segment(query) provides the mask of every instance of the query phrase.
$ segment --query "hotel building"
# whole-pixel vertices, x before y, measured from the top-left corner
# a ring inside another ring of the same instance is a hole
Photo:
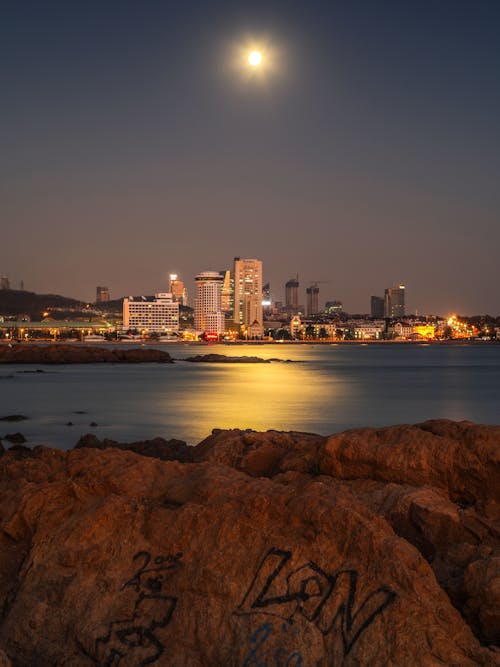
[[[177,332],[179,329],[179,304],[174,302],[170,293],[157,293],[154,298],[143,297],[139,298],[130,297],[123,300],[123,327],[125,330],[132,329],[140,331],[162,333]]]
[[[225,319],[221,307],[221,294],[224,277],[221,273],[213,271],[207,271],[199,274],[195,277],[196,287],[196,294],[194,308],[194,325],[196,330],[206,333],[213,333],[220,334],[224,333],[225,327]]]

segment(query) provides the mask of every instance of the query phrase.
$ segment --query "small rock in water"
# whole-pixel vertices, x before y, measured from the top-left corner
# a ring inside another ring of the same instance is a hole
[[[65,424],[68,426],[73,426],[73,422],[69,421]]]
[[[26,439],[23,434],[19,433],[7,434],[4,436],[5,440],[6,440],[12,443],[19,444],[26,442]]]
[[[23,415],[15,414],[13,415],[8,415],[0,418],[0,421],[12,422],[16,422],[21,421],[28,419],[29,418]]]
[[[90,423],[90,426],[93,427],[97,427],[98,425],[97,423],[93,421],[93,422]]]

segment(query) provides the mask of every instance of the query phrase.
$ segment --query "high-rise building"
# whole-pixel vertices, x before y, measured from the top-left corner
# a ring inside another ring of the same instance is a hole
[[[169,274],[169,291],[172,295],[173,301],[181,304],[182,305],[187,306],[187,291],[185,287],[183,282],[179,279],[177,274]]]
[[[110,292],[108,287],[102,286],[97,286],[96,289],[96,303],[100,303],[109,302],[110,298]]]
[[[196,284],[196,293],[194,309],[194,325],[196,330],[207,333],[223,334],[225,329],[225,319],[221,307],[221,294],[224,277],[220,272],[210,271],[199,273],[195,278]]]
[[[384,297],[376,296],[371,296],[371,317],[375,319],[380,319],[384,318],[385,308],[385,304]]]
[[[5,290],[9,290],[10,288],[10,282],[8,276],[4,275],[3,274],[0,278],[0,289]]]
[[[308,317],[315,315],[319,312],[318,302],[319,300],[319,288],[316,284],[312,284],[310,287],[306,288],[306,313]]]
[[[170,293],[157,293],[153,299],[145,297],[137,299],[133,297],[125,298],[123,302],[123,325],[124,329],[132,329],[141,331],[161,333],[177,332],[179,329],[179,304],[174,302]]]
[[[298,292],[299,286],[298,275],[297,278],[293,278],[285,284],[285,307],[288,312],[289,310],[291,314],[296,314],[298,311]]]
[[[405,316],[405,286],[401,284],[395,287],[385,289],[384,302],[384,317],[389,318],[400,318]]]
[[[232,276],[230,270],[224,270],[220,272],[223,277],[223,280],[221,294],[221,309],[229,318],[233,319],[234,295],[234,284]]]
[[[234,313],[233,320],[248,337],[262,337],[263,333],[262,285],[262,261],[255,259],[243,259],[235,256],[234,263]]]

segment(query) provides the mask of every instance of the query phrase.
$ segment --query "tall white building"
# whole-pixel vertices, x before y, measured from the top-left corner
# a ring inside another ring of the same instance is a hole
[[[173,301],[171,293],[159,293],[155,295],[154,299],[143,297],[136,299],[133,297],[125,298],[123,302],[123,325],[124,329],[136,329],[140,331],[161,333],[176,332],[179,330],[179,304]]]
[[[237,256],[234,260],[234,323],[239,325],[241,330],[249,337],[261,337],[263,333],[262,285],[262,261],[255,259],[242,259]]]
[[[221,307],[221,295],[224,276],[218,272],[210,271],[199,273],[195,278],[196,284],[196,293],[194,309],[194,326],[197,331],[220,334],[224,333],[225,327],[225,319]]]

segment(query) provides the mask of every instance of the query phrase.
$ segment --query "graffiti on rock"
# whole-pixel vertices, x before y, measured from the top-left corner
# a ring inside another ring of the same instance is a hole
[[[176,607],[177,599],[166,590],[167,578],[181,567],[182,553],[152,558],[148,551],[140,551],[132,558],[136,569],[132,577],[121,586],[120,591],[132,589],[135,595],[132,611],[126,618],[114,620],[109,624],[107,633],[95,641],[95,651],[99,664],[108,667],[116,667],[126,660],[128,665],[132,659],[133,664],[142,666],[152,664],[162,656],[166,648],[157,631],[167,626]]]
[[[335,629],[341,637],[343,654],[347,655],[363,633],[384,610],[394,601],[396,594],[385,586],[380,586],[361,599],[359,591],[359,572],[353,569],[341,569],[331,572],[326,571],[313,561],[308,561],[296,567],[292,565],[292,551],[271,548],[260,562],[250,585],[235,613],[240,614],[251,614],[260,613],[279,618],[292,625],[298,616],[313,624],[325,637]]]

